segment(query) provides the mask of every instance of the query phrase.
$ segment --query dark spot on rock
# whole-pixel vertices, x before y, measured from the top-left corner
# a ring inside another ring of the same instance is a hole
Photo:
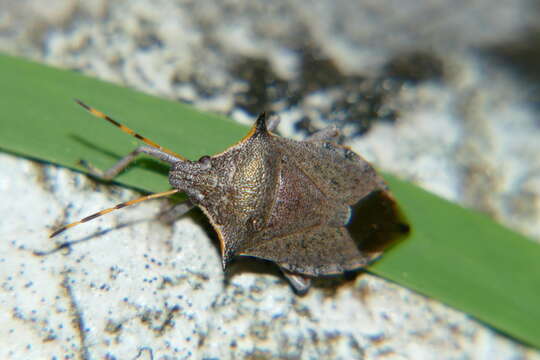
[[[302,132],[306,134],[311,134],[315,132],[317,128],[313,127],[311,119],[307,116],[303,116],[300,120],[295,123],[294,127],[296,131]]]
[[[311,47],[307,47],[300,50],[301,64],[301,87],[303,95],[321,89],[337,86],[345,82],[346,78],[339,70],[334,62],[320,51]]]
[[[398,55],[389,61],[385,66],[384,71],[387,76],[398,81],[411,83],[415,84],[424,81],[430,80],[441,81],[444,75],[444,65],[441,59],[439,59],[434,53],[423,51],[415,51]]]
[[[366,133],[375,122],[382,121],[394,122],[397,117],[396,111],[387,105],[388,98],[398,92],[399,88],[388,82],[383,81],[383,79],[370,79],[366,80],[358,77],[349,77],[346,83],[342,84],[342,96],[335,101],[327,117],[330,122],[337,124],[348,124],[353,125],[357,128],[353,135],[362,135]]]
[[[485,53],[497,64],[506,68],[514,73],[525,84],[530,87],[527,96],[528,100],[540,111],[540,74],[540,28],[529,31],[523,36],[517,39],[500,43],[485,49]]]
[[[122,328],[122,323],[115,322],[109,319],[105,327],[105,331],[108,333],[113,334],[118,333]]]
[[[136,36],[136,41],[139,47],[143,50],[150,50],[153,48],[161,48],[163,47],[163,43],[156,33],[150,32],[148,32],[150,33],[145,33],[137,37]]]
[[[259,113],[264,110],[268,110],[272,109],[272,104],[280,99],[285,99],[289,102],[295,97],[289,91],[291,87],[286,81],[280,78],[273,71],[269,62],[265,59],[241,58],[233,67],[231,71],[237,79],[246,81],[247,90],[235,95],[235,103],[241,108],[253,115]]]
[[[255,348],[255,349],[251,351],[246,353],[243,359],[248,360],[266,360],[275,359],[275,355],[274,357],[273,354],[266,350],[258,349],[260,348]]]

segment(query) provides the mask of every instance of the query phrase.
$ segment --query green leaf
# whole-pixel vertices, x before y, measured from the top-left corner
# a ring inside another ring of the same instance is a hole
[[[85,171],[76,164],[83,158],[100,168],[107,168],[120,157],[133,150],[138,142],[105,122],[84,112],[72,99],[78,98],[101,110],[163,146],[192,159],[222,151],[245,136],[247,128],[215,115],[202,113],[188,106],[147,95],[82,76],[74,72],[50,68],[12,57],[0,56],[0,92],[0,106],[3,113],[0,125],[0,146],[3,150]],[[387,179],[394,194],[411,224],[412,234],[389,251],[368,270],[439,300],[465,312],[509,335],[540,348],[540,246],[492,221],[485,216],[450,203],[419,188],[388,175]],[[116,179],[117,183],[150,192],[163,191],[169,188],[164,170],[154,162],[141,161]]]

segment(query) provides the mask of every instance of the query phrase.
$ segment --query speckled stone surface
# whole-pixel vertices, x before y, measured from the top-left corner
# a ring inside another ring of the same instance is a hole
[[[540,143],[537,66],[525,43],[539,45],[534,23],[540,12],[532,1],[493,2],[477,0],[449,7],[448,2],[386,1],[318,1],[314,2],[276,1],[263,5],[247,1],[84,1],[64,0],[19,2],[0,0],[0,51],[63,67],[172,99],[191,102],[199,108],[224,113],[247,124],[262,108],[275,110],[282,116],[281,132],[300,139],[309,130],[335,123],[343,128],[347,143],[374,163],[456,202],[485,211],[499,221],[539,240],[540,236]],[[244,261],[235,264],[228,274],[222,272],[215,237],[201,212],[192,212],[170,226],[156,220],[165,202],[147,202],[72,230],[63,238],[76,242],[70,247],[42,257],[34,253],[54,248],[55,243],[46,237],[51,228],[137,196],[133,191],[96,183],[82,174],[0,153],[0,240],[0,359],[190,359],[236,358],[259,359],[540,359],[540,354],[501,335],[457,311],[367,273],[354,278],[320,282],[304,297],[296,297],[276,270],[268,264]],[[526,56],[534,61],[519,62]]]

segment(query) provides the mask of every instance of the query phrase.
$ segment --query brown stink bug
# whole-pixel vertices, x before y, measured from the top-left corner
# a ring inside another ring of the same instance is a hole
[[[247,256],[265,259],[277,264],[297,292],[304,293],[309,289],[312,277],[342,273],[367,265],[376,253],[361,251],[345,227],[351,219],[351,206],[377,193],[394,204],[386,185],[370,164],[348,148],[332,142],[339,134],[334,126],[316,133],[304,141],[296,141],[272,134],[278,123],[277,118],[267,119],[266,113],[262,113],[249,133],[242,141],[217,155],[201,157],[198,161],[190,161],[142,136],[82,102],[76,101],[94,115],[104,119],[147,144],[138,147],[106,172],[92,171],[103,180],[111,180],[140,154],[144,153],[170,164],[169,181],[174,190],[147,196],[117,205],[60,228],[50,236],[55,236],[67,229],[113,211],[145,200],[169,195],[181,191],[187,194],[189,201],[178,206],[177,213],[184,213],[194,205],[199,206],[208,217],[219,237],[224,270],[234,256]],[[380,224],[368,223],[361,231],[376,232]],[[370,212],[364,207],[361,212]]]

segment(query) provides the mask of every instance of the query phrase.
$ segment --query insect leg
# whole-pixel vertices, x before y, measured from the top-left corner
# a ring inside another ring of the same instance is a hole
[[[174,206],[170,209],[165,211],[158,216],[160,220],[166,223],[172,223],[181,217],[193,208],[194,206],[189,200],[185,200],[187,201],[181,203]]]
[[[81,165],[85,166],[90,172],[94,176],[107,181],[112,179],[116,176],[130,164],[139,154],[143,153],[163,161],[173,164],[177,162],[182,160],[171,155],[156,148],[148,146],[139,146],[133,151],[121,159],[114,165],[109,169],[105,171],[100,170],[91,165],[84,161],[81,161]]]
[[[291,272],[280,266],[280,269],[285,277],[286,277],[290,284],[298,295],[302,295],[306,293],[310,289],[311,285],[311,278],[295,273]]]
[[[334,140],[339,137],[340,133],[339,129],[334,125],[331,125],[314,133],[305,140],[307,141]]]

